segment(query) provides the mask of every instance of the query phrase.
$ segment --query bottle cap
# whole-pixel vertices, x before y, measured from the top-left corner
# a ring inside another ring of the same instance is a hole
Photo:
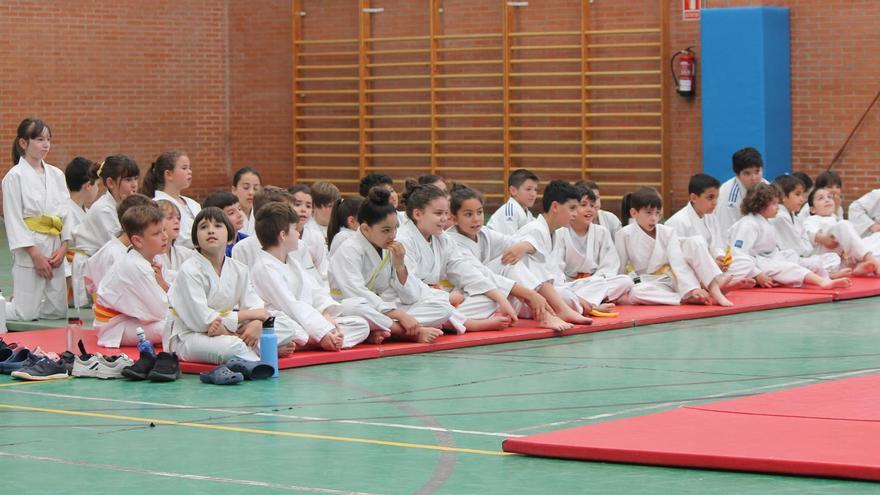
[[[274,329],[275,319],[275,317],[270,317],[264,321],[262,327],[265,329],[270,328]]]

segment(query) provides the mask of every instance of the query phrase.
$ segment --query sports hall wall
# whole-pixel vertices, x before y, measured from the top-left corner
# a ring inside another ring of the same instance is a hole
[[[129,153],[145,168],[160,151],[176,147],[188,151],[194,165],[195,181],[190,195],[200,198],[210,191],[227,185],[229,172],[247,164],[260,168],[266,183],[288,184],[292,179],[291,2],[280,0],[221,1],[193,0],[158,2],[66,0],[62,2],[1,1],[0,6],[0,57],[6,65],[0,76],[0,127],[9,142],[19,120],[33,114],[47,120],[55,131],[50,162],[61,166],[78,153],[95,159],[114,153]],[[826,166],[875,94],[880,76],[880,39],[876,35],[880,12],[873,0],[856,0],[844,3],[813,0],[766,1],[748,0],[710,0],[709,7],[767,5],[791,7],[793,168],[815,174]],[[687,178],[701,168],[700,80],[695,100],[680,98],[667,83],[668,119],[669,192],[675,209],[685,201]],[[880,170],[880,110],[873,109],[834,169],[843,176],[847,201],[876,186]],[[301,0],[307,14],[305,37],[345,38],[357,35],[357,2],[353,0]],[[500,30],[502,3],[497,0],[444,0],[444,29],[462,34]],[[518,29],[526,31],[577,29],[582,3],[574,0],[539,0],[517,12]],[[595,0],[591,5],[591,29],[640,25],[659,16],[657,0],[615,1]],[[412,0],[373,0],[374,7],[383,7],[388,15],[375,21],[375,36],[405,36],[424,21],[428,10]],[[667,53],[699,43],[699,23],[681,21],[681,2],[670,0]],[[0,171],[6,172],[10,158],[0,161]]]

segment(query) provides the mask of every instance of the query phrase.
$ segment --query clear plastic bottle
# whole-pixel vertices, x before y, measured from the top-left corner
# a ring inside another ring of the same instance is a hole
[[[270,316],[263,324],[262,333],[260,339],[260,352],[262,361],[273,366],[275,370],[273,378],[279,377],[278,366],[278,339],[275,333],[274,324],[275,318]]]
[[[69,317],[66,329],[66,350],[72,353],[76,354],[78,349],[77,344],[82,338],[82,320],[78,317]]]
[[[8,330],[6,325],[5,298],[0,290],[0,334],[7,333]]]
[[[145,352],[151,355],[155,356],[155,350],[153,344],[145,337],[145,333],[142,327],[137,327],[136,331],[138,339],[137,349],[141,352]]]

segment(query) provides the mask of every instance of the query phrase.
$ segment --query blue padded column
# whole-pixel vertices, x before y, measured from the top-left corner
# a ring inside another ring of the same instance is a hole
[[[701,24],[701,75],[702,113],[703,171],[723,181],[732,176],[731,157],[735,150],[752,145],[762,153],[765,164],[764,177],[769,179],[792,170],[791,157],[792,136],[791,123],[790,27],[788,8],[780,7],[709,8],[702,11]]]

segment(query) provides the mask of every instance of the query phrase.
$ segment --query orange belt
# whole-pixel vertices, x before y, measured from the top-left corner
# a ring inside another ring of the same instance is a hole
[[[578,280],[581,279],[585,279],[591,277],[592,275],[591,273],[579,272],[579,274],[578,272],[574,278],[574,279]]]
[[[97,323],[106,323],[114,317],[120,315],[122,313],[111,308],[109,308],[99,304],[97,302],[93,305],[94,315],[94,321]]]

